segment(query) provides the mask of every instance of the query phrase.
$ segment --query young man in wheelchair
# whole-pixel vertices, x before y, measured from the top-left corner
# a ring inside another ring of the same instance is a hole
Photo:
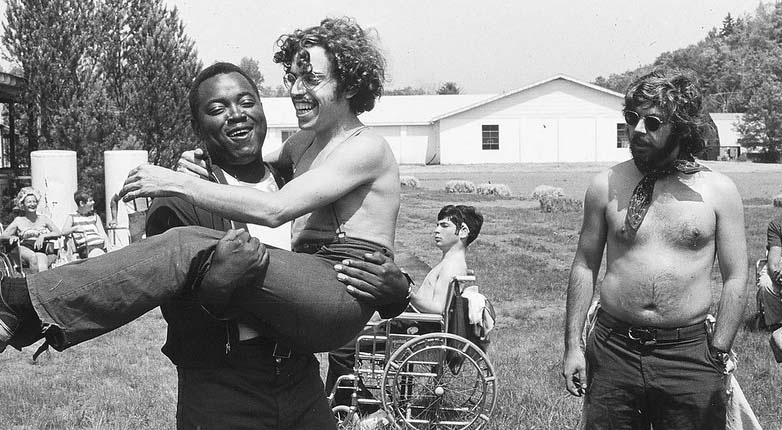
[[[435,244],[442,252],[441,260],[426,276],[419,288],[411,288],[409,311],[430,314],[443,314],[448,301],[449,285],[454,277],[467,275],[466,251],[468,246],[476,239],[481,229],[483,222],[483,215],[472,206],[458,205],[447,205],[440,210],[437,216],[437,221],[433,234]],[[355,366],[356,339],[328,354],[329,365],[325,391],[330,395],[339,376],[351,374]],[[438,323],[419,321],[391,321],[391,328],[393,332],[419,335],[443,330]],[[336,390],[333,405],[350,405],[350,393],[346,390]],[[370,333],[376,328],[366,328],[359,336]],[[371,395],[364,389],[361,395],[366,396]]]

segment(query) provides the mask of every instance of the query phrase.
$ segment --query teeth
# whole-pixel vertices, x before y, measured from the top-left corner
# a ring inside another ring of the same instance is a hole
[[[245,136],[249,133],[249,129],[238,129],[240,130],[235,130],[229,133],[228,134],[229,137],[241,137]]]
[[[305,113],[311,111],[314,107],[315,106],[311,103],[303,102],[295,102],[294,105],[297,111],[301,113]]]

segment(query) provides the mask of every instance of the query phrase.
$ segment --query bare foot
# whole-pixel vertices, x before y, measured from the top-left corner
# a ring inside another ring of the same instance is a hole
[[[208,305],[208,310],[213,313],[223,314],[236,287],[261,283],[268,266],[269,257],[265,246],[256,238],[251,237],[245,230],[229,230],[217,245],[209,268],[204,277],[198,290],[198,297],[204,305]]]

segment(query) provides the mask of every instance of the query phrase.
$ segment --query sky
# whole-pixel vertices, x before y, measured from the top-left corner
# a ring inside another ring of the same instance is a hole
[[[271,60],[277,38],[282,34],[315,25],[325,17],[354,17],[361,26],[375,28],[387,60],[387,88],[418,87],[433,90],[446,81],[455,81],[463,93],[482,94],[508,92],[562,74],[588,82],[598,77],[622,72],[653,62],[661,53],[685,47],[704,38],[712,28],[719,27],[727,14],[738,17],[754,13],[761,0],[469,0],[223,0],[163,0],[169,7],[178,9],[188,35],[194,40],[200,58],[206,66],[218,60],[238,63],[244,56],[257,59],[268,86],[281,83],[282,71]],[[4,18],[5,2],[0,0],[0,12]],[[8,63],[0,60],[0,64],[8,71]]]
[[[271,61],[275,42],[281,34],[315,25],[325,17],[351,16],[362,26],[375,28],[388,63],[386,88],[419,87],[434,89],[442,82],[453,81],[466,93],[482,94],[508,92],[560,74],[589,82],[600,76],[623,72],[651,62],[661,53],[685,47],[704,38],[712,28],[719,27],[727,14],[738,17],[754,13],[760,3],[756,0],[667,0],[645,1],[619,0],[389,0],[329,0],[325,1],[233,0],[216,2],[208,0],[164,0],[168,5],[177,7],[188,34],[195,41],[201,60],[207,65],[217,61],[239,62],[243,56],[258,59],[267,85],[281,83],[282,69]]]

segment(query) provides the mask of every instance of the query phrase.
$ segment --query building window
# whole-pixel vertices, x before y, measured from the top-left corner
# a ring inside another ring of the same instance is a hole
[[[617,148],[629,148],[629,139],[626,130],[626,125],[623,123],[618,123],[616,128],[617,132]]]
[[[499,150],[499,125],[482,125],[482,150]]]
[[[297,132],[294,130],[282,130],[281,133],[281,140],[283,143],[294,134]]]

